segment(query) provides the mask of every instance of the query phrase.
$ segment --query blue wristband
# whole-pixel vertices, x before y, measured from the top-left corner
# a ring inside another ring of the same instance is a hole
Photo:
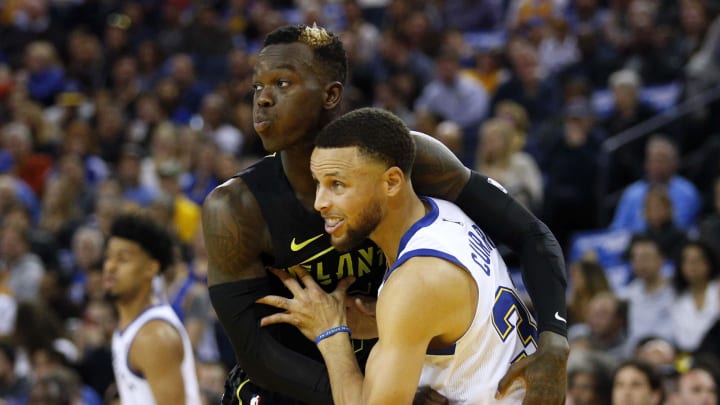
[[[327,330],[318,335],[315,340],[316,345],[320,343],[323,340],[338,333],[348,333],[349,336],[351,336],[351,331],[349,327],[344,325],[334,327]]]

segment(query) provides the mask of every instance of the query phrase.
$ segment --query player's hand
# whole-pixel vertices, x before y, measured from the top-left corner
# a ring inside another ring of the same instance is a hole
[[[377,324],[375,314],[376,298],[361,295],[345,296],[345,304],[347,320],[347,324],[352,331],[353,338],[360,339],[370,339],[378,337]]]
[[[308,339],[313,340],[324,331],[334,327],[347,324],[345,305],[346,289],[356,280],[352,277],[342,279],[332,293],[326,293],[301,266],[292,268],[298,278],[284,271],[275,269],[269,270],[278,277],[293,295],[293,299],[272,295],[261,298],[255,302],[276,307],[285,311],[267,316],[261,319],[261,326],[265,326],[280,323],[286,323],[296,326]]]
[[[449,400],[436,391],[431,388],[427,386],[418,387],[412,405],[449,405]]]
[[[510,392],[511,387],[517,380],[525,386],[526,392],[522,405],[545,405],[564,404],[567,389],[566,372],[569,349],[568,343],[565,337],[555,333],[546,331],[541,333],[539,340],[539,347],[535,353],[513,364],[499,383],[496,398],[500,399]]]

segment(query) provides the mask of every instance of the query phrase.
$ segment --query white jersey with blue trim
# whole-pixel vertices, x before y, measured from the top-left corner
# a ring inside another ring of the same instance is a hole
[[[401,240],[397,259],[386,275],[386,280],[395,269],[412,257],[423,256],[437,257],[451,262],[470,273],[477,284],[478,300],[474,319],[465,334],[447,349],[426,353],[419,386],[429,386],[450,400],[450,404],[520,404],[526,390],[519,385],[502,400],[494,400],[498,383],[513,362],[533,353],[536,349],[537,334],[535,321],[516,293],[505,263],[492,240],[459,208],[451,202],[429,198],[423,198],[431,207],[430,211],[404,234]]]
[[[171,307],[165,303],[147,308],[123,330],[116,330],[113,335],[112,342],[113,368],[120,398],[122,404],[132,404],[155,405],[156,402],[149,384],[145,378],[129,367],[129,351],[136,335],[141,328],[150,321],[159,320],[169,323],[176,329],[182,338],[184,355],[181,365],[181,370],[184,384],[186,405],[200,405],[201,403],[192,345],[183,325]]]

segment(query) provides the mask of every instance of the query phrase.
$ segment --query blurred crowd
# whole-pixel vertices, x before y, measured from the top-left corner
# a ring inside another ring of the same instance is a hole
[[[720,2],[713,0],[3,0],[0,11],[0,404],[34,403],[89,405],[116,404],[109,343],[117,320],[112,305],[103,299],[101,270],[104,244],[113,215],[128,209],[144,209],[175,232],[178,243],[176,263],[156,288],[177,310],[193,341],[203,393],[209,403],[218,403],[225,374],[235,360],[213,313],[204,284],[207,264],[200,227],[200,205],[210,190],[266,153],[253,129],[251,84],[254,58],[266,34],[285,23],[315,23],[339,34],[347,50],[350,72],[344,98],[346,109],[372,105],[394,111],[414,129],[428,133],[447,145],[466,165],[492,177],[552,228],[566,252],[574,251],[576,236],[588,231],[626,236],[612,240],[626,273],[611,278],[601,257],[590,249],[568,257],[570,343],[569,404],[607,404],[617,395],[670,404],[717,404],[720,298],[718,252],[720,244]],[[647,394],[622,382],[632,372],[645,377]]]

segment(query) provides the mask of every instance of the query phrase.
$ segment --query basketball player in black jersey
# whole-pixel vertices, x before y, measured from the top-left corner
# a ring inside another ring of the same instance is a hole
[[[385,269],[382,251],[369,242],[349,252],[339,253],[332,248],[321,217],[314,210],[315,186],[309,167],[314,138],[322,127],[342,112],[340,107],[347,67],[345,52],[339,38],[321,28],[300,25],[279,28],[268,35],[258,56],[254,70],[254,127],[270,155],[215,189],[204,202],[202,223],[209,260],[208,284],[212,304],[233,346],[239,366],[230,373],[223,403],[295,404],[331,404],[332,398],[328,376],[319,351],[292,326],[281,324],[262,329],[258,322],[270,310],[254,301],[269,294],[290,294],[275,277],[268,277],[267,268],[287,268],[300,264],[328,291],[333,291],[339,279],[353,275],[357,280],[349,290],[350,294],[374,296]],[[564,259],[556,240],[546,226],[485,177],[470,171],[444,146],[427,135],[414,133],[418,151],[411,180],[419,194],[434,196],[454,201],[498,243],[506,244],[522,257],[524,279],[537,313],[540,335],[538,352],[513,365],[498,386],[502,393],[517,378],[527,385],[526,404],[560,404],[565,396],[567,354]],[[359,340],[353,343],[361,365],[373,342]]]

